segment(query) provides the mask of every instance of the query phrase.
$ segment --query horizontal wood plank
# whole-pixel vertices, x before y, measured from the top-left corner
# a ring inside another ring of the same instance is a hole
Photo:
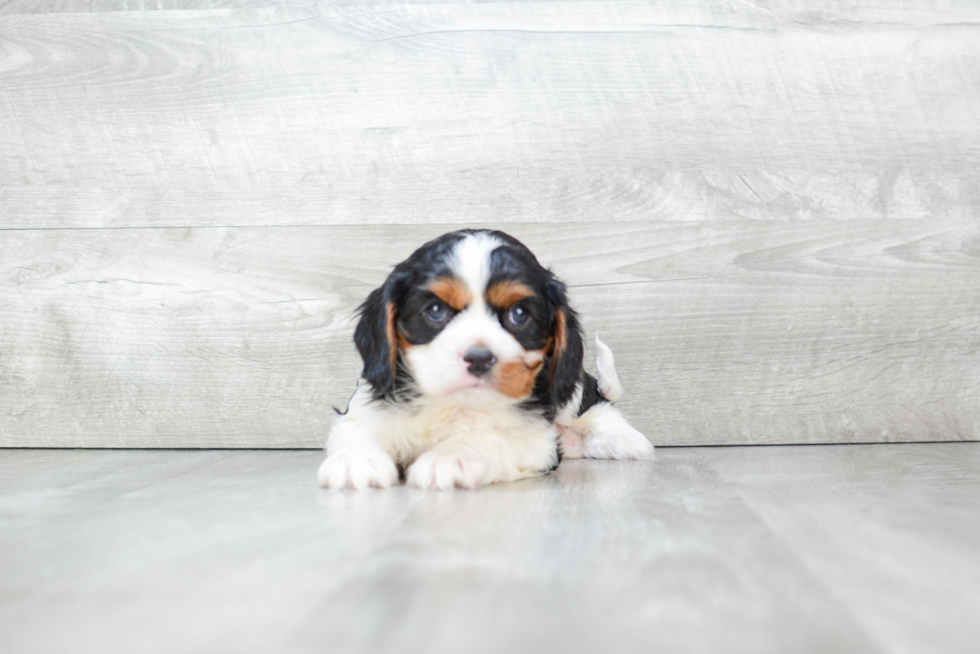
[[[976,215],[980,208],[977,160],[980,140],[980,12],[974,3],[903,3],[901,10],[787,2],[766,8],[743,8],[741,3],[687,4],[545,2],[423,5],[261,7],[262,3],[172,3],[215,10],[0,14],[4,43],[0,79],[0,228],[60,227],[589,221],[593,220],[856,219]]]
[[[621,407],[657,444],[691,444],[953,440],[980,438],[980,321],[980,228],[970,222],[909,220],[838,223],[597,223],[569,226],[519,225],[510,230],[567,281],[590,336],[597,331],[613,347],[627,391]],[[344,407],[360,365],[350,340],[352,310],[397,262],[445,226],[0,231],[0,333],[5,347],[0,355],[0,445],[11,446],[185,447],[313,447],[323,444],[335,406]]]
[[[708,2],[320,3],[249,0],[55,0],[0,0],[0,445],[312,447],[323,442],[333,405],[343,406],[359,365],[350,343],[350,311],[391,267],[424,240],[461,224],[507,226],[568,280],[588,326],[613,345],[629,388],[622,407],[659,444],[977,439],[978,299],[980,181],[980,6],[973,2],[833,3],[820,0],[782,0],[756,6],[730,0]]]
[[[792,20],[804,24],[829,22],[928,24],[980,16],[980,8],[971,0],[945,0],[940,6],[930,0],[905,0],[899,4],[882,0],[858,3],[829,2],[825,0],[770,0],[753,6],[736,0],[687,0],[658,3],[615,0],[616,4],[627,5],[645,4],[654,6],[659,14],[679,22],[710,18],[717,21],[753,20],[760,21]],[[197,11],[208,10],[273,9],[288,8],[340,12],[362,13],[364,8],[412,5],[527,4],[526,0],[401,0],[334,0],[318,3],[307,0],[0,0],[0,14],[34,13],[121,12],[145,12],[187,10]],[[534,4],[589,4],[589,0],[535,0]]]

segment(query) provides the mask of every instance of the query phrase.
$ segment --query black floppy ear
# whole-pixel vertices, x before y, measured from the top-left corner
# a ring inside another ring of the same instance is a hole
[[[380,398],[390,390],[394,382],[398,355],[395,333],[396,305],[392,298],[386,297],[389,284],[385,285],[373,291],[359,308],[360,319],[354,332],[354,341],[363,362],[362,377],[371,384],[376,398]]]
[[[550,383],[552,400],[556,408],[560,408],[574,396],[576,385],[582,378],[584,350],[582,330],[576,313],[569,305],[564,284],[555,279],[548,281],[548,295],[553,307],[553,317],[552,328],[553,342],[550,369]]]

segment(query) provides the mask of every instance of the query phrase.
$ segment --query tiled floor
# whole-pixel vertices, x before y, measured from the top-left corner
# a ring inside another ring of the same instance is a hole
[[[660,448],[656,462],[567,461],[543,479],[492,486],[479,491],[423,492],[402,487],[388,491],[334,492],[317,490],[313,477],[322,453],[311,451],[144,451],[0,450],[0,652],[137,652],[612,652],[975,652],[980,635],[980,443],[708,448]]]

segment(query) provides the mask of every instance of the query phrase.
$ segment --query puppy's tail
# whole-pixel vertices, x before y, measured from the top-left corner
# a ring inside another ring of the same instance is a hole
[[[604,398],[610,402],[614,402],[619,399],[622,393],[622,387],[615,369],[613,353],[609,347],[599,339],[598,334],[596,334],[595,343],[597,354],[597,367],[599,391]]]

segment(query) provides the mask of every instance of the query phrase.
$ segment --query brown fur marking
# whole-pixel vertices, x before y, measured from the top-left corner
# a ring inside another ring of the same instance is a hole
[[[470,291],[462,281],[458,279],[446,277],[440,277],[429,284],[427,288],[431,292],[437,296],[451,308],[458,312],[465,308],[472,300],[472,295]]]
[[[393,376],[396,372],[398,353],[398,344],[396,338],[396,308],[394,302],[389,302],[386,306],[387,312],[386,335],[389,348],[390,364]]]
[[[486,298],[488,303],[493,306],[506,309],[516,302],[526,297],[534,295],[534,291],[525,285],[518,282],[510,281],[502,281],[494,284],[486,291]]]
[[[517,399],[527,397],[533,389],[535,378],[543,363],[543,357],[531,365],[519,359],[498,364],[492,372],[493,386],[501,393],[511,398]]]
[[[565,312],[559,308],[554,312],[554,348],[552,352],[552,356],[549,373],[553,378],[555,364],[558,358],[562,355],[564,350],[567,345],[566,322]]]

